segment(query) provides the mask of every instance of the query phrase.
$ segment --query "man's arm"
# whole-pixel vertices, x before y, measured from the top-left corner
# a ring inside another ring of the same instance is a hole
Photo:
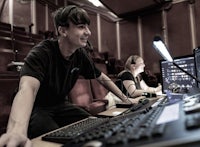
[[[97,79],[99,83],[100,83],[106,88],[113,93],[118,97],[124,102],[129,103],[131,103],[129,99],[128,100],[128,96],[127,98],[123,93],[115,84],[108,76],[103,73],[101,73],[101,74]]]
[[[27,133],[29,121],[32,110],[34,104],[35,98],[39,88],[40,84],[39,80],[38,80],[35,78],[28,76],[25,76],[21,77],[19,85],[19,90],[16,95],[13,102],[11,111],[7,128],[7,132],[3,135],[1,136],[0,141],[0,146],[8,145],[7,146],[7,147],[12,146],[17,146],[19,145],[28,147],[31,146],[30,140],[27,137]]]

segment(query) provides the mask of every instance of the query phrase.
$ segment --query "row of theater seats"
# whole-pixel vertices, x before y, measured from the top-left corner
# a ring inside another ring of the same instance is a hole
[[[24,27],[14,26],[12,28],[11,24],[0,22],[0,135],[4,132],[5,132],[9,115],[13,99],[13,95],[18,85],[19,81],[19,73],[16,71],[8,71],[8,65],[13,62],[11,61],[23,62],[24,58],[30,49],[38,42],[43,39],[43,36],[41,35],[36,34],[28,33]]]
[[[0,64],[0,72],[2,71],[6,71],[7,69],[7,65],[13,61],[18,62],[23,62],[24,57],[26,56],[29,51],[33,46],[44,38],[43,35],[35,34],[30,33],[26,31],[25,27],[13,26],[10,24],[2,22],[0,22]]]

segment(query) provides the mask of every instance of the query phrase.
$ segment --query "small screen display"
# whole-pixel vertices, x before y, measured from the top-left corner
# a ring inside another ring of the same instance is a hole
[[[191,88],[197,87],[197,83],[196,80],[191,77],[186,73],[182,71],[178,68],[171,62],[163,60],[161,61],[160,62],[160,66],[162,79],[163,91],[165,94],[168,90],[172,90],[173,92],[182,93],[187,93],[187,91]],[[186,56],[182,57],[176,57],[174,60],[175,63],[181,68],[189,73],[193,75],[196,75],[195,67],[194,56]]]

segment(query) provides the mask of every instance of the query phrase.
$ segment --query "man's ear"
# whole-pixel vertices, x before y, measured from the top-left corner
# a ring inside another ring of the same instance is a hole
[[[67,36],[67,32],[65,27],[63,27],[59,26],[58,29],[59,34],[62,36],[66,37]]]

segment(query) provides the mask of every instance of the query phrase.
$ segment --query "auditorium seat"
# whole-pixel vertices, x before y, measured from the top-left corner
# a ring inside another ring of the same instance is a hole
[[[106,107],[108,103],[108,100],[105,99],[106,94],[107,96],[108,90],[95,79],[91,79],[89,80],[82,78],[84,77],[79,77],[75,85],[71,91],[69,95],[69,100],[73,103],[83,108],[89,112],[94,115],[96,115],[96,114],[106,110]],[[105,74],[107,74],[107,68],[104,59],[96,58],[92,57],[94,58],[92,58],[94,62],[96,67]]]
[[[124,71],[124,67],[125,63],[121,60],[116,59],[115,64],[115,69],[117,74],[120,73],[123,69]]]
[[[35,43],[30,36],[29,33],[27,33],[24,27],[17,26],[13,26],[13,32],[12,30],[13,36],[13,42],[14,50],[18,52],[18,55],[25,55],[23,56],[27,55],[30,50],[35,44]]]
[[[13,49],[12,39],[12,35],[11,32],[7,31],[0,30],[0,48],[4,48]]]
[[[13,30],[12,30],[14,35],[15,34],[27,35],[27,33],[25,27],[17,26],[13,26]]]
[[[92,79],[91,82],[91,86],[93,93],[95,99],[100,99],[105,97],[108,92],[108,90],[101,85],[96,79]],[[105,74],[107,75],[108,74],[107,69],[105,62],[105,60],[98,58],[93,58],[93,60],[95,64],[96,67]]]
[[[13,51],[14,50],[8,49],[0,48],[0,71],[2,72],[3,71],[7,71],[7,67],[9,63],[11,63],[14,59],[15,55]]]
[[[9,31],[11,31],[11,24],[3,22],[0,22],[0,30]]]
[[[14,49],[13,48],[12,40],[7,39],[4,37],[0,37],[0,48]]]
[[[36,44],[40,42],[44,39],[44,36],[40,34],[35,34],[29,33],[29,35],[33,42]]]
[[[22,34],[13,33],[13,39],[16,41],[31,42],[33,42],[29,35],[27,34],[24,35]]]
[[[98,98],[98,99],[94,97],[93,92],[91,86],[91,81],[83,78],[84,77],[79,77],[79,78],[74,86],[70,92],[69,97],[70,102],[72,102],[74,104],[83,108],[92,114],[95,115],[98,113],[106,110],[106,104],[107,106],[108,101],[103,98],[105,97]],[[97,86],[96,88],[98,88]]]
[[[11,31],[3,30],[0,29],[0,37],[8,40],[12,40],[12,32]]]
[[[32,49],[35,44],[34,42],[28,42],[16,40],[14,40],[14,50],[17,50],[18,52],[18,54],[23,55],[27,55],[30,50]]]

